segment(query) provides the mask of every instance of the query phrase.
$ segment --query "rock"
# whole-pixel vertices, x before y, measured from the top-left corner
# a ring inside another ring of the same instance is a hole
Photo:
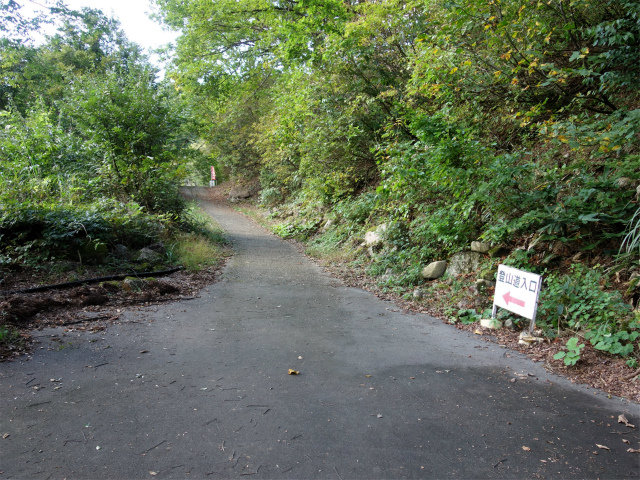
[[[477,241],[473,241],[472,243],[471,241],[471,248],[470,246],[471,251],[477,252],[485,254],[489,252],[491,248],[489,244],[484,242]]]
[[[493,282],[496,277],[497,273],[497,269],[492,267],[493,268],[487,268],[480,271],[477,278]]]
[[[429,280],[436,279],[440,277],[445,273],[447,266],[447,261],[436,261],[424,267],[422,271],[422,277]]]
[[[380,243],[381,241],[381,236],[376,232],[374,231],[370,231],[365,233],[365,245],[370,246],[376,245]]]
[[[231,189],[229,193],[229,200],[234,201],[236,201],[240,199],[245,199],[250,197],[250,193],[248,189],[249,188],[236,186]]]
[[[497,246],[492,248],[488,251],[489,258],[496,258],[508,255],[510,250],[505,247],[501,246]]]
[[[146,247],[149,249],[159,253],[163,256],[166,252],[166,250],[163,242],[158,242]]]
[[[366,246],[370,247],[380,245],[382,242],[382,236],[386,229],[386,224],[382,224],[374,230],[366,232],[365,237],[365,242]]]
[[[449,260],[448,266],[446,271],[448,275],[455,276],[462,274],[467,274],[478,270],[481,261],[483,257],[483,255],[477,252],[468,251],[464,251],[453,255]]]
[[[491,329],[498,329],[502,328],[502,322],[496,319],[490,318],[488,319],[481,319],[480,322],[481,327]]]
[[[419,289],[415,289],[413,293],[413,296],[414,300],[421,300],[423,297],[424,296],[422,291]]]
[[[143,279],[132,277],[127,277],[123,282],[123,287],[125,290],[130,292],[135,291],[140,291],[145,287],[145,282]]]
[[[634,181],[630,178],[626,177],[619,177],[616,182],[619,188],[627,188],[633,185]]]
[[[515,330],[515,326],[512,320],[510,319],[508,319],[504,321],[504,326],[509,329],[511,330]]]
[[[119,244],[114,246],[114,248],[111,255],[117,259],[123,260],[127,260],[130,258],[130,254],[129,250],[125,245]]]
[[[139,262],[145,262],[153,264],[154,263],[159,263],[162,259],[162,255],[156,251],[149,248],[143,248],[137,253],[136,260]]]
[[[534,343],[542,343],[544,340],[544,338],[530,335],[528,332],[522,332],[519,337],[519,339],[518,343],[524,345],[530,345]]]
[[[475,285],[478,292],[485,292],[488,288],[493,287],[497,284],[493,281],[482,279],[478,279]]]

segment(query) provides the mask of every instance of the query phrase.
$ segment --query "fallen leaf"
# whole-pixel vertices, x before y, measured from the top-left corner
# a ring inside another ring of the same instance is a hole
[[[383,418],[383,415],[381,414],[377,414],[377,418]]]
[[[521,448],[525,451],[531,451],[530,447],[524,446]]]
[[[147,350],[141,350],[140,352],[141,354],[148,353],[150,352]]]
[[[640,449],[636,449],[630,448],[626,450],[628,451],[626,452],[633,453],[640,453]]]
[[[627,444],[630,444],[630,441],[626,439],[622,439],[623,442]]]
[[[6,433],[1,437],[4,439],[8,438],[10,435],[11,434]]]
[[[624,414],[620,414],[618,417],[618,423],[622,423],[631,428],[635,428],[636,427],[632,424],[630,424]]]
[[[299,371],[293,369],[289,369],[288,372],[289,375],[298,375],[299,373]]]
[[[370,378],[372,376],[370,375],[365,375],[366,378]]]
[[[611,449],[608,447],[603,445],[597,444],[596,445],[598,448],[610,451]]]
[[[479,335],[483,335],[483,332],[478,329],[477,328],[474,332],[474,334]]]
[[[157,472],[153,471],[149,471],[149,474],[153,476],[156,476],[157,474]]]

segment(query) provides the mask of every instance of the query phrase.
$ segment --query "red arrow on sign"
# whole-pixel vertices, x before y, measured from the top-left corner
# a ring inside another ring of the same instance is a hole
[[[510,292],[508,292],[502,296],[503,297],[508,306],[510,301],[511,302],[521,307],[525,307],[525,303],[524,301],[511,296]]]

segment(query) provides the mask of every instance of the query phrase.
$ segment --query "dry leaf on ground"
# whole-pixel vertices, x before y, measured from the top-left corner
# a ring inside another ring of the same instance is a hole
[[[635,428],[635,427],[632,423],[631,425],[623,413],[618,416],[618,423],[622,423],[631,428]]]

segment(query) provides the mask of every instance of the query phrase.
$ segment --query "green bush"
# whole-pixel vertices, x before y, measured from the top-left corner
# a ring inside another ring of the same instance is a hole
[[[541,292],[540,303],[538,310],[538,324],[545,324],[547,329],[560,331],[567,329],[573,332],[582,334],[596,349],[624,356],[632,355],[637,352],[637,340],[640,333],[640,324],[633,317],[631,306],[624,302],[618,291],[608,292],[601,288],[602,273],[599,269],[587,267],[577,263],[568,274],[553,273],[546,278],[545,285]]]

